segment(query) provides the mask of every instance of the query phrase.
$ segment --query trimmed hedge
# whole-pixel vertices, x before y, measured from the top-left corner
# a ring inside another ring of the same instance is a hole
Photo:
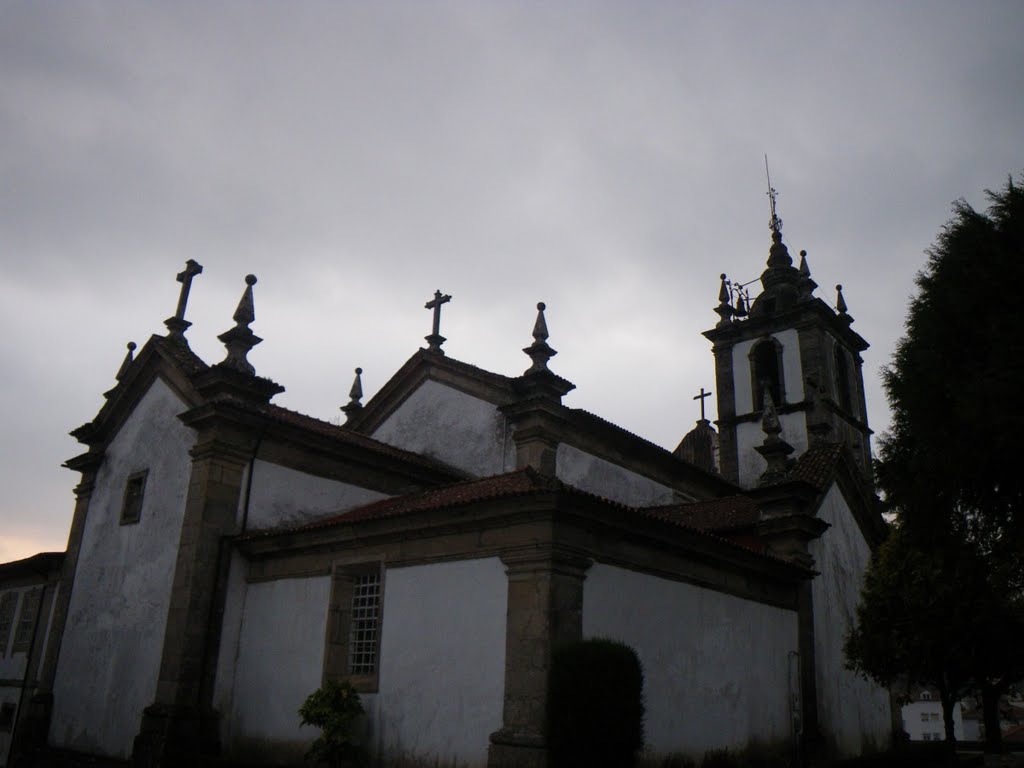
[[[547,707],[547,737],[552,768],[592,768],[599,765],[608,768],[633,768],[643,744],[643,671],[635,651],[627,645],[607,639],[590,639],[564,645],[555,650],[549,673]]]

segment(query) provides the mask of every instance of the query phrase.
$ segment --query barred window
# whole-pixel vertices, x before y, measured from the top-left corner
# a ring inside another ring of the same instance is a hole
[[[349,637],[348,672],[352,675],[370,675],[376,672],[381,579],[379,571],[358,576],[354,579]]]
[[[328,613],[327,632],[324,660],[324,680],[347,679],[361,692],[373,692],[377,690],[379,666],[383,589],[383,572],[381,560],[368,562],[340,563],[335,566],[332,582],[331,599]]]

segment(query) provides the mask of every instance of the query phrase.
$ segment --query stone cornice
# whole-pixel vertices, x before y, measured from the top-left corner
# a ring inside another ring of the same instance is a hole
[[[813,574],[805,568],[748,549],[722,538],[646,516],[642,513],[572,491],[553,491],[484,501],[396,517],[364,519],[327,528],[288,532],[235,541],[238,548],[250,561],[249,580],[261,580],[327,573],[339,553],[362,551],[384,552],[389,567],[500,556],[508,565],[553,562],[577,571],[592,560],[794,609],[796,585]]]
[[[705,331],[703,335],[713,343],[716,349],[731,346],[741,341],[789,329],[799,330],[823,325],[835,336],[841,339],[850,347],[858,353],[867,349],[870,345],[845,322],[821,299],[817,297],[811,300],[799,303],[793,308],[766,316],[756,317],[734,322]]]

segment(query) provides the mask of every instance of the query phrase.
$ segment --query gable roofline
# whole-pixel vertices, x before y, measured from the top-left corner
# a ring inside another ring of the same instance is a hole
[[[16,579],[37,576],[46,578],[55,573],[59,573],[67,553],[63,552],[43,552],[21,559],[0,564],[0,580]]]
[[[391,377],[349,422],[347,428],[370,435],[386,421],[424,381],[433,380],[498,406],[503,405],[515,399],[516,392],[513,378],[491,372],[478,367],[426,349],[419,349]]]
[[[80,442],[93,448],[103,447],[119,429],[158,377],[185,403],[186,408],[197,405],[202,401],[193,383],[193,378],[208,370],[209,366],[184,343],[175,341],[153,334],[131,362],[114,388],[105,393],[106,400],[93,420],[82,425],[69,433]]]
[[[633,457],[636,452],[640,452],[639,460],[646,462],[658,462],[670,473],[682,471],[688,480],[707,486],[706,492],[718,494],[736,494],[742,487],[718,474],[698,466],[677,455],[674,451],[667,449],[620,426],[586,410],[566,408],[567,418],[580,434],[589,434],[602,443],[631,443],[630,447],[622,453]],[[566,440],[565,443],[581,450],[587,450],[586,440],[574,441]],[[605,451],[600,457],[614,461]]]

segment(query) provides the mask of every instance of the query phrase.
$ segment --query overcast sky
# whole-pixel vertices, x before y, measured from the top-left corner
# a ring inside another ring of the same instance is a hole
[[[700,415],[693,394],[714,387],[713,358],[700,332],[714,325],[719,272],[747,282],[761,274],[770,244],[764,161],[767,153],[790,252],[806,249],[820,295],[832,304],[840,282],[858,331],[873,345],[865,355],[871,425],[879,433],[889,422],[877,372],[890,358],[924,254],[959,196],[984,208],[984,191],[1024,171],[1024,2],[784,3],[742,2],[176,2],[0,2],[0,406],[3,418],[0,562],[65,546],[77,475],[59,465],[84,449],[66,433],[95,416],[131,339],[142,345],[174,311],[179,289],[174,277],[190,257],[206,268],[194,283],[188,313],[191,347],[212,364],[225,355],[216,335],[228,329],[248,272],[256,273],[254,331],[266,340],[249,355],[258,372],[288,387],[274,402],[325,419],[337,419],[358,364],[369,398],[423,342],[431,321],[423,305],[437,288],[453,295],[441,322],[448,355],[508,375],[523,372],[537,301],[547,301],[554,370],[579,387],[566,399],[671,449]]]

